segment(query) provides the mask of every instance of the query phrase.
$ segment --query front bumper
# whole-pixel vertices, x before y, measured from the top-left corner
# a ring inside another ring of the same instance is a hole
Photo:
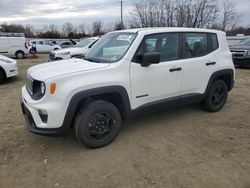
[[[6,74],[7,78],[13,77],[17,75],[18,75],[18,69],[16,63],[17,62],[13,63],[10,63],[6,64],[5,69],[6,67]]]
[[[22,112],[25,118],[27,130],[30,132],[41,135],[48,136],[64,136],[66,135],[68,131],[69,130],[64,127],[56,128],[46,129],[48,128],[38,128],[37,125],[36,125],[31,113],[25,104],[25,103],[22,98],[20,102],[21,106]]]

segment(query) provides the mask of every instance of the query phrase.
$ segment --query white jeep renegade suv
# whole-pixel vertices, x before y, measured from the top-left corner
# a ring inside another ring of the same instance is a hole
[[[233,88],[235,72],[231,54],[227,44],[224,32],[214,30],[181,28],[147,28],[118,31],[109,33],[102,37],[91,50],[86,54],[85,59],[72,59],[43,64],[32,67],[27,71],[27,84],[22,89],[21,105],[26,118],[28,131],[48,136],[65,135],[72,126],[78,141],[88,147],[95,148],[104,146],[113,141],[121,128],[122,120],[145,109],[155,107],[167,107],[185,104],[202,102],[206,110],[213,112],[219,111],[226,102],[229,91]]]

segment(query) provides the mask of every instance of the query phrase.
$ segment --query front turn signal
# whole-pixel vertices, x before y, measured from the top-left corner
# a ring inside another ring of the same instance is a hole
[[[54,94],[56,89],[56,83],[51,83],[50,86],[50,94]]]

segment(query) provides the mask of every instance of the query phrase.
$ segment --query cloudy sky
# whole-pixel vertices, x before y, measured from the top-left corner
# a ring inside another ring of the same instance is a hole
[[[104,22],[109,23],[114,22],[119,19],[120,13],[120,5],[119,0],[0,0],[0,23],[13,23],[30,24],[39,29],[42,25],[47,24],[55,24],[59,26],[68,21],[74,24],[78,24],[83,23],[89,24],[95,20],[101,20]],[[241,15],[240,24],[246,26],[250,25],[250,0],[235,0],[237,10]],[[129,13],[133,8],[133,0],[124,0],[124,14],[125,20]]]

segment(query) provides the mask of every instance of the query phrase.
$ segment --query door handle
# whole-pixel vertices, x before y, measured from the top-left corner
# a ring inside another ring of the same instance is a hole
[[[206,63],[206,66],[215,65],[217,63],[215,62],[210,62]]]
[[[168,71],[172,72],[177,71],[181,71],[183,69],[180,67],[176,67],[178,68],[172,68]]]

